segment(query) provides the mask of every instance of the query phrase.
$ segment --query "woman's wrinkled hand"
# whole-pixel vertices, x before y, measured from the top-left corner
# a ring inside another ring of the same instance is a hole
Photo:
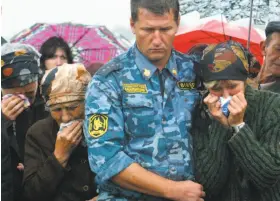
[[[62,165],[64,167],[65,167],[70,156],[73,150],[78,146],[82,139],[82,122],[80,121],[75,121],[69,126],[58,132],[56,141],[55,146],[54,154],[57,159]]]

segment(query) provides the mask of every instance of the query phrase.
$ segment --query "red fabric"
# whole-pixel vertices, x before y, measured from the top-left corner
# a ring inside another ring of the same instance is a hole
[[[192,47],[197,44],[203,43],[207,44],[218,43],[226,41],[231,39],[241,43],[245,47],[247,47],[248,33],[249,28],[242,27],[235,25],[230,24],[216,20],[212,20],[205,23],[199,24],[195,26],[183,28],[176,36],[173,44],[175,49],[181,52],[185,53]],[[263,58],[260,47],[260,42],[264,40],[260,34],[253,28],[251,30],[250,46],[250,50],[261,64],[263,63]]]

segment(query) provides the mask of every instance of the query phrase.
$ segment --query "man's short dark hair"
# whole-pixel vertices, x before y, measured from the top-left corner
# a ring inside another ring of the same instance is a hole
[[[177,0],[131,0],[131,17],[134,22],[136,22],[138,19],[138,14],[139,8],[143,8],[155,14],[162,15],[163,15],[168,12],[170,12],[170,9],[172,9],[174,15],[174,19],[176,22],[178,21],[180,8],[179,1]]]
[[[272,39],[272,35],[275,33],[280,33],[280,21],[272,21],[268,23],[265,29],[265,30],[266,37],[265,44],[267,47],[270,43]]]
[[[42,54],[40,60],[42,70],[44,70],[46,69],[45,64],[44,64],[47,59],[53,58],[58,48],[62,49],[65,52],[67,60],[67,63],[72,64],[73,62],[73,58],[70,47],[69,46],[61,37],[58,37],[54,36],[45,41],[42,45],[40,49],[40,53]]]
[[[268,46],[269,46],[270,43],[272,39],[272,35],[275,33],[280,33],[280,32],[276,31],[277,32],[273,32],[267,35],[265,42],[265,45]]]

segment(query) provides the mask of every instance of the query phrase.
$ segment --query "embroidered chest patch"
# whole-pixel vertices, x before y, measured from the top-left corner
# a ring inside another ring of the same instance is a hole
[[[148,93],[148,92],[146,84],[141,84],[135,83],[129,84],[123,83],[123,90],[127,93]]]
[[[177,85],[179,89],[184,90],[191,90],[195,88],[195,82],[177,82]]]

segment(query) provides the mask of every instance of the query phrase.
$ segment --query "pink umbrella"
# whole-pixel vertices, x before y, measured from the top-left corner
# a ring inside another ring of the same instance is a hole
[[[11,41],[12,43],[16,42],[28,44],[32,45],[39,50],[42,44],[48,39],[53,36],[57,36],[63,38],[69,45],[71,49],[72,53],[74,57],[74,62],[82,63],[87,67],[94,63],[105,63],[111,59],[117,56],[126,50],[125,46],[123,46],[105,26],[90,26],[79,24],[66,23],[58,24],[51,24],[37,23],[28,29],[21,32],[12,38]]]

